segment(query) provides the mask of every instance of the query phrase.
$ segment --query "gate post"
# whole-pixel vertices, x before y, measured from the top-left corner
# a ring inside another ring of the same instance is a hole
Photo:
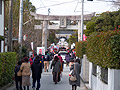
[[[43,21],[43,25],[42,30],[43,28],[42,33],[42,47],[45,47],[45,50],[47,50],[47,41],[48,29],[47,31],[48,27],[47,29],[48,24],[47,20],[45,20]]]

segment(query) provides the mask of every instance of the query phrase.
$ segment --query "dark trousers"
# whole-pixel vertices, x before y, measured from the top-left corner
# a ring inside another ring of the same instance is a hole
[[[54,82],[56,83],[60,81],[60,74],[57,72],[53,72],[53,82]]]
[[[26,86],[24,86],[24,90],[26,90]],[[29,86],[27,86],[27,90],[29,90]]]
[[[36,90],[39,90],[40,86],[40,79],[33,79],[33,88],[35,88],[35,84],[37,80],[37,86]]]
[[[16,89],[19,90],[20,87],[20,90],[22,90],[22,76],[15,76]]]
[[[77,88],[77,86],[76,85],[72,85],[72,90],[76,90]]]

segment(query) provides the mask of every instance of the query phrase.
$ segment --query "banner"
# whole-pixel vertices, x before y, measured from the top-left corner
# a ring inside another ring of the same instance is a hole
[[[31,48],[33,51],[33,42],[31,42]]]
[[[37,47],[37,55],[41,54],[44,55],[45,55],[45,47]]]
[[[83,35],[83,41],[86,41],[87,36],[84,34]]]

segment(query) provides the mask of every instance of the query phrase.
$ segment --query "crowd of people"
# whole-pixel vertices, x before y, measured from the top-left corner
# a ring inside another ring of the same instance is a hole
[[[41,86],[40,79],[41,79],[41,75],[44,68],[44,72],[50,72],[48,71],[49,69],[50,62],[51,60],[51,64],[50,69],[52,69],[53,79],[53,81],[56,85],[60,80],[61,82],[62,75],[64,64],[64,62],[61,56],[59,55],[61,54],[54,53],[54,54],[47,51],[46,50],[45,55],[38,54],[40,55],[35,54],[34,57],[32,55],[29,59],[27,56],[24,56],[22,60],[17,62],[19,63],[16,65],[14,70],[15,74],[16,90],[29,90],[29,86],[31,86],[30,80],[30,76],[32,73],[32,86],[33,90],[39,90]],[[70,54],[69,55],[69,51],[65,57],[66,62],[66,66],[70,66],[70,71],[74,69],[74,73],[70,74],[72,75],[72,74],[76,75],[77,80],[75,81],[71,81],[69,76],[69,84],[72,85],[72,90],[76,90],[77,86],[80,86],[80,72],[81,68],[80,61],[79,59],[75,59],[75,55],[72,54],[73,52]],[[21,75],[18,75],[18,72],[21,72]],[[37,81],[37,86],[36,84]],[[36,86],[38,87],[35,87]]]

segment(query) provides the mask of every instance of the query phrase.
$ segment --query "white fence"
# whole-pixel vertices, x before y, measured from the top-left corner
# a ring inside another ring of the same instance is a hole
[[[101,77],[102,77],[101,72],[101,67],[97,66],[97,74],[95,75],[92,74],[93,67],[92,63],[89,63],[89,86],[91,89],[92,90],[120,90],[120,70],[112,69],[108,69],[108,82],[107,83],[103,81]]]

